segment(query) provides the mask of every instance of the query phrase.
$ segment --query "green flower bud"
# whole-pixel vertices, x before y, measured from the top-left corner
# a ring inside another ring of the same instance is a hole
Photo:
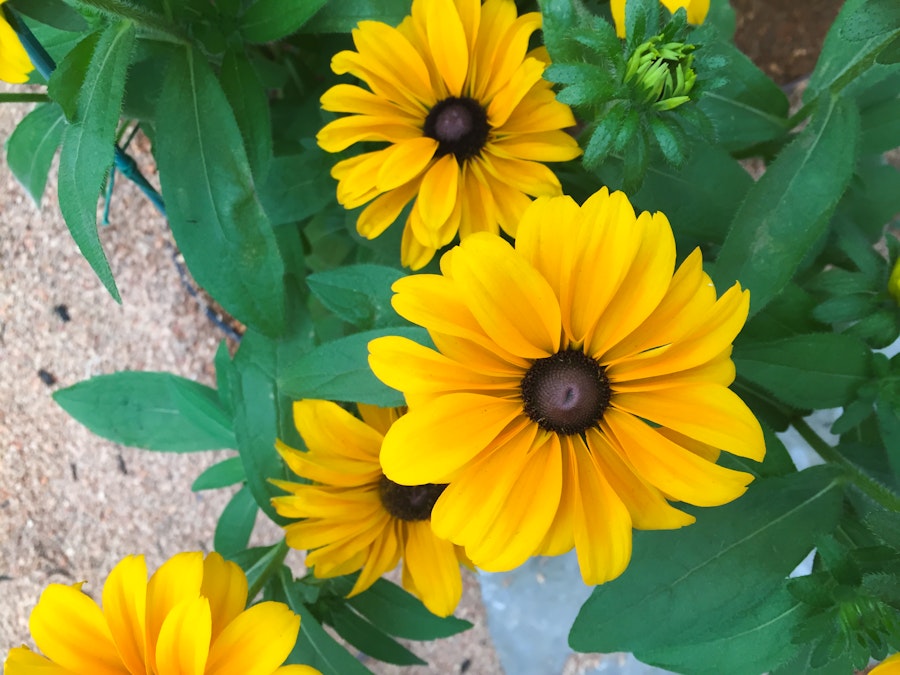
[[[658,111],[670,110],[690,100],[690,93],[696,82],[697,77],[692,65],[695,45],[676,42],[663,43],[663,36],[658,34],[638,47],[627,62],[624,82],[632,86],[639,100]]]

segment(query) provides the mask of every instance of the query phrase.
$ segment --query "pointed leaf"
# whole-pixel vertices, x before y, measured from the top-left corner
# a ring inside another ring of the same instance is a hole
[[[239,27],[244,38],[250,43],[260,43],[274,41],[290,35],[298,30],[320,9],[326,4],[327,0],[256,0],[241,17]]]
[[[59,107],[53,104],[43,104],[36,107],[20,122],[7,141],[7,161],[12,172],[25,188],[38,206],[45,188],[52,161],[61,140],[65,126],[65,120]]]

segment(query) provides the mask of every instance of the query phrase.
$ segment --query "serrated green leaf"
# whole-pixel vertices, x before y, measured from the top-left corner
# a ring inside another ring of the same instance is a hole
[[[865,341],[870,346],[875,349],[881,349],[886,348],[895,342],[900,335],[900,318],[896,310],[881,308],[851,326],[846,332]]]
[[[384,407],[400,406],[405,404],[402,394],[380,382],[371,371],[368,365],[368,343],[375,338],[387,335],[396,335],[406,337],[422,344],[431,345],[426,330],[416,327],[393,327],[362,332],[324,344],[301,356],[279,373],[278,383],[281,390],[295,400],[310,398],[367,403]]]
[[[421,641],[449,637],[472,627],[470,622],[451,616],[442,618],[431,613],[420,600],[390,581],[380,578],[365,592],[347,599],[347,603],[362,615],[391,635],[402,638]]]
[[[427,663],[388,635],[378,627],[360,616],[343,604],[335,604],[328,613],[328,622],[342,638],[365,654],[384,662],[400,665],[427,665]]]
[[[168,373],[123,371],[95,377],[54,393],[53,399],[73,417],[98,435],[121,444],[152,450],[171,452],[188,452],[235,447],[235,438],[230,426],[230,421],[221,407],[215,390],[195,382]]]
[[[894,477],[900,478],[900,402],[886,390],[882,390],[877,397],[875,405],[877,425],[887,456]]]
[[[38,206],[45,188],[52,161],[61,140],[65,126],[65,119],[60,108],[53,104],[43,104],[36,107],[20,122],[7,141],[7,162],[13,174],[23,185]]]
[[[684,134],[677,126],[668,124],[658,117],[654,116],[650,120],[649,125],[656,143],[667,162],[674,166],[682,166],[687,158],[687,139]]]
[[[179,49],[173,54],[158,106],[157,135],[154,147],[160,171],[160,179],[170,224],[177,243],[194,278],[235,318],[267,335],[279,335],[285,327],[284,268],[271,226],[258,199],[238,126],[221,86],[203,56],[194,49]]]
[[[125,80],[135,41],[135,29],[131,22],[123,21],[109,25],[100,37],[92,58],[78,101],[77,121],[66,128],[63,138],[59,167],[58,189],[60,208],[68,227],[82,254],[116,301],[121,301],[109,264],[101,246],[96,223],[97,201],[108,171],[113,162],[115,137],[124,94]]]
[[[345,321],[363,329],[379,328],[395,325],[409,325],[391,308],[392,284],[406,274],[400,270],[384,266],[368,264],[360,264],[341,267],[336,269],[312,274],[307,277],[309,288],[329,310]]]
[[[831,213],[847,186],[853,173],[859,130],[858,114],[852,102],[842,99],[832,100],[832,105],[791,143],[750,190],[735,216],[712,273],[717,287],[728,287],[737,279],[751,292],[751,315],[759,311],[784,288],[802,261],[807,251],[826,231]],[[829,171],[822,173],[821,166],[829,166]]]
[[[216,527],[214,537],[214,549],[225,557],[235,554],[245,549],[251,535],[259,508],[250,489],[245,485],[233,495],[221,514]]]
[[[225,51],[220,71],[220,77],[222,88],[230,104],[242,136],[252,174],[259,182],[266,176],[273,154],[272,132],[267,93],[263,88],[253,67],[244,52],[230,48]]]
[[[50,76],[48,83],[48,96],[61,107],[67,121],[73,123],[78,120],[78,101],[87,76],[91,61],[101,35],[103,31],[99,30],[90,34],[80,41],[60,62]]]
[[[88,24],[78,12],[61,0],[16,0],[15,5],[16,11],[37,21],[62,31],[73,32],[82,32],[88,28]]]
[[[826,408],[839,406],[852,401],[856,390],[871,377],[871,350],[857,338],[843,334],[826,333],[792,337],[768,342],[750,343],[739,342],[735,347],[734,360],[739,376],[762,387],[784,403],[801,408]]]
[[[244,481],[246,479],[240,456],[225,459],[205,469],[193,482],[191,490],[195,492],[227,487]]]
[[[635,532],[632,562],[620,578],[596,588],[581,609],[569,635],[570,646],[579,651],[594,652],[634,651],[639,657],[643,651],[677,648],[691,641],[710,641],[724,635],[744,613],[757,606],[760,598],[774,592],[793,568],[810,552],[818,535],[832,530],[841,514],[842,492],[833,472],[821,466],[788,476],[762,479],[753,482],[745,495],[735,502],[721,507],[697,510],[698,523],[674,532]],[[646,617],[665,617],[665,621],[648,621]]]
[[[246,41],[253,43],[261,43],[275,41],[297,32],[301,28],[326,4],[327,0],[256,0],[247,10],[240,19],[239,26],[242,35]]]
[[[627,106],[624,102],[616,102],[603,112],[596,127],[591,134],[584,151],[583,162],[585,166],[590,169],[595,168],[602,163],[613,149],[621,129],[625,122],[629,112]]]

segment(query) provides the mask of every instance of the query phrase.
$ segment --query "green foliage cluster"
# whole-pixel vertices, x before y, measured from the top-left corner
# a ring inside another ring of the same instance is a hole
[[[616,38],[606,1],[542,0],[543,39],[553,62],[546,75],[576,112],[584,157],[557,168],[565,192],[580,200],[604,185],[626,189],[637,208],[664,212],[673,225],[681,257],[700,246],[717,289],[738,281],[751,291],[751,318],[734,346],[737,391],[766,426],[768,455],[763,465],[723,458],[757,477],[744,497],[722,508],[694,510],[698,523],[679,531],[636,533],[632,564],[621,578],[595,589],[573,625],[569,643],[580,651],[633,651],[641,660],[683,673],[845,674],[900,647],[900,358],[879,352],[900,336],[900,310],[886,288],[900,250],[890,225],[900,211],[900,173],[883,156],[900,145],[900,11],[895,0],[847,0],[829,33],[798,110],[791,113],[785,93],[734,47],[734,14],[725,0],[716,0],[703,27],[688,26],[684,10],[670,17],[656,0],[628,0],[626,40]],[[223,343],[215,360],[216,390],[164,373],[121,372],[94,378],[55,393],[56,402],[97,434],[121,443],[167,453],[229,448],[237,453],[197,476],[195,491],[238,486],[215,531],[213,546],[247,571],[252,595],[285,601],[302,616],[302,633],[289,663],[309,663],[328,675],[369,672],[322,627],[330,626],[355,649],[396,664],[421,662],[395,639],[432,640],[466,629],[465,621],[433,618],[417,600],[386,580],[347,601],[352,579],[294,579],[283,563],[287,545],[246,548],[258,511],[282,525],[269,500],[280,492],[268,480],[287,477],[273,440],[303,448],[291,418],[291,401],[304,397],[397,406],[404,400],[368,370],[365,345],[376,335],[403,335],[428,345],[428,335],[392,312],[390,284],[400,277],[398,227],[370,242],[355,234],[356,214],[339,207],[329,171],[335,160],[317,147],[314,134],[332,117],[319,108],[318,97],[337,80],[329,70],[329,56],[352,45],[348,32],[363,18],[396,24],[409,12],[409,0],[11,0],[2,7],[14,26],[47,51],[32,55],[47,93],[7,140],[8,165],[38,202],[54,155],[60,150],[59,202],[72,236],[112,297],[120,298],[97,232],[96,206],[117,171],[154,193],[125,153],[127,133],[137,125],[152,141],[165,209],[174,237],[194,278],[247,329],[233,357]],[[827,464],[798,472],[776,433],[793,427]],[[814,410],[842,407],[829,445],[805,421]],[[669,81],[648,97],[649,58]],[[813,573],[796,579],[788,575],[814,550]],[[750,157],[766,168],[755,181],[739,162]]]

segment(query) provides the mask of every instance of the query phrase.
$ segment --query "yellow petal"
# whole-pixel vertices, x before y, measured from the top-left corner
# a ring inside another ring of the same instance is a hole
[[[128,556],[122,560],[113,568],[104,584],[102,595],[103,614],[121,658],[131,673],[143,673],[145,669],[145,660],[147,580],[148,575],[144,556]]]
[[[496,216],[500,226],[506,234],[513,238],[517,236],[518,227],[523,214],[531,202],[528,196],[518,189],[505,183],[502,178],[497,178],[485,171],[478,179],[487,185],[494,202]],[[472,162],[473,171],[480,172],[479,165],[484,162]]]
[[[618,38],[626,38],[626,0],[610,0],[610,8],[616,31]]]
[[[363,461],[347,458],[343,455],[298,451],[285,445],[280,441],[276,441],[276,448],[291,470],[297,475],[317,483],[341,487],[351,487],[376,482],[380,476],[380,469],[377,463],[371,460]]]
[[[386,99],[355,85],[345,84],[338,84],[327,90],[320,99],[322,109],[327,111],[365,115],[376,117],[388,117],[397,116],[414,125],[419,125],[422,121],[419,116],[415,116]]]
[[[407,89],[420,99],[428,96],[431,91],[431,83],[427,67],[421,55],[400,31],[384,23],[376,21],[360,21],[357,28],[352,31],[353,39],[363,63],[400,89]]]
[[[331,68],[338,75],[349,74],[365,82],[376,95],[397,105],[407,116],[424,120],[430,106],[435,102],[433,92],[424,90],[419,92],[413,91],[403,79],[399,78],[380,62],[365,57],[354,51],[344,50],[334,55],[331,62]]]
[[[441,617],[449,616],[456,609],[462,594],[462,579],[454,545],[448,541],[440,539],[433,534],[429,520],[404,523],[407,530],[407,540],[404,552],[405,568],[411,577],[418,596],[431,612]]]
[[[602,584],[619,576],[625,569],[630,561],[632,541],[632,522],[627,509],[608,482],[590,452],[575,452],[577,482],[573,528],[576,552],[582,577],[586,585]]]
[[[23,646],[11,648],[3,665],[3,675],[72,675],[72,672],[52,662],[45,657],[35,653]]]
[[[285,529],[289,545],[298,550],[311,550],[330,545],[354,541],[361,547],[366,546],[380,536],[384,527],[385,519],[380,511],[371,510],[370,514],[359,514],[349,511],[345,518],[333,518],[325,519],[309,518],[287,525]],[[353,517],[348,517],[352,513]]]
[[[451,153],[440,158],[428,170],[425,174],[420,187],[419,194],[414,208],[418,209],[424,226],[433,239],[437,240],[435,234],[450,216],[457,200],[459,173],[459,166],[455,158]],[[431,244],[417,232],[416,234],[423,243],[440,248],[440,243]]]
[[[147,633],[146,652],[151,664],[151,668],[155,670],[156,646],[161,627],[166,617],[175,606],[185,601],[199,598],[202,584],[203,568],[203,554],[199,552],[186,552],[177,554],[161,565],[152,576],[147,587],[147,618],[146,627]]]
[[[429,483],[448,483],[450,476],[474,458],[491,443],[509,423],[521,415],[521,403],[478,394],[464,393],[452,393],[440,397],[407,413],[394,424],[385,438],[381,454],[381,462],[384,472],[392,481],[405,485],[419,485]]]
[[[294,403],[293,410],[295,426],[310,451],[325,454],[336,453],[352,460],[377,462],[383,436],[332,401],[305,399]]]
[[[59,666],[74,673],[88,673],[99,675],[127,675],[128,671],[118,655],[109,629],[100,609],[93,600],[80,591],[80,584],[73,586],[50,584],[43,592],[38,603],[32,612],[29,623],[30,631],[36,645],[44,655]]]
[[[502,129],[503,135],[528,134],[567,129],[576,125],[576,121],[570,108],[556,100],[555,95],[548,82],[545,86],[539,84],[531,89],[509,116]]]
[[[206,675],[269,675],[282,664],[294,647],[300,626],[300,617],[293,613],[285,604],[277,602],[263,602],[247,609],[228,625],[212,646],[209,655]]]
[[[477,87],[480,100],[491,100],[501,88],[507,84],[525,59],[531,35],[541,27],[541,15],[536,12],[531,12],[515,18],[515,7],[511,13],[499,13],[493,26],[489,28],[484,27],[480,30],[479,39],[486,38],[486,56],[489,55],[490,61],[482,66],[481,61],[478,77],[484,78]],[[486,37],[487,30],[495,32],[494,36]]]
[[[559,350],[561,319],[558,301],[547,281],[503,240],[492,235],[478,234],[466,239],[455,253],[453,268],[454,281],[472,313],[486,334],[504,349],[521,357],[533,359],[547,357]]]
[[[729,389],[713,384],[697,384],[638,393],[623,393],[614,395],[612,401],[613,407],[674,430],[699,441],[727,451],[739,456],[761,461],[765,454],[765,443],[759,423],[741,399]]]
[[[581,150],[576,140],[568,134],[562,131],[549,131],[540,133],[517,135],[495,141],[491,145],[491,152],[499,156],[544,162],[566,161],[573,159],[581,154]]]
[[[308,665],[289,665],[287,666],[283,666],[275,670],[271,675],[323,675],[320,671]]]
[[[183,602],[173,607],[166,617],[160,630],[156,650],[157,672],[167,675],[203,675],[210,646],[211,626],[210,608],[208,598],[198,597]]]
[[[716,384],[727,387],[733,383],[736,373],[735,366],[731,359],[732,350],[729,345],[722,353],[699,366],[670,374],[666,373],[653,377],[641,379],[630,379],[622,368],[631,364],[627,361],[621,362],[607,368],[606,373],[611,383],[614,392],[632,392],[649,391],[655,389],[682,386],[692,384]],[[656,360],[666,364],[665,353]],[[659,352],[666,352],[663,347]]]
[[[584,452],[585,448],[580,440],[570,436],[559,437],[560,445],[562,486],[559,503],[553,520],[544,539],[536,550],[535,555],[555,556],[565,554],[574,547],[574,530],[575,512],[579,507],[577,503],[578,495],[575,450],[573,439],[577,440],[578,452]]]
[[[531,88],[540,81],[545,65],[538,60],[528,58],[521,63],[504,86],[500,88],[491,100],[487,110],[488,120],[490,127],[502,133],[502,127]]]
[[[498,234],[498,220],[495,214],[494,200],[488,187],[471,169],[471,163],[467,162],[463,167],[461,181],[461,192],[464,196],[460,201],[463,209],[460,220],[459,229],[459,236],[461,240],[476,232],[485,231]]]
[[[371,542],[366,561],[361,570],[356,582],[347,597],[352,597],[366,590],[379,578],[384,574],[395,568],[399,561],[402,553],[398,533],[403,524],[392,518],[381,530],[379,536]]]
[[[26,52],[15,32],[2,16],[0,16],[0,79],[9,83],[24,83],[28,81],[30,72],[34,69]]]
[[[208,555],[204,561],[203,579],[201,589],[201,595],[209,600],[212,624],[211,635],[214,641],[222,629],[245,609],[247,602],[248,584],[246,576],[242,569],[234,562],[226,561],[219,553],[213,552]]]
[[[752,474],[728,469],[710,462],[685,449],[657,432],[646,423],[630,415],[610,408],[605,414],[601,423],[604,430],[614,436],[639,475],[664,493],[677,500],[700,506],[715,506],[727,503],[742,495],[753,478]]]
[[[438,143],[435,139],[428,137],[419,137],[399,142],[386,150],[383,154],[383,164],[379,170],[376,184],[378,191],[387,191],[396,188],[416,179],[430,164],[438,147]]]
[[[462,95],[468,70],[469,56],[469,48],[464,27],[456,6],[446,0],[427,0],[424,5],[427,34],[432,57],[449,93],[457,97]]]
[[[487,0],[481,7],[480,18],[474,52],[472,56],[471,75],[469,85],[469,95],[477,100],[483,101],[487,100],[486,93],[496,74],[493,69],[493,62],[501,41],[516,20],[517,12],[515,5],[505,0]]]
[[[378,497],[376,484],[365,489],[359,488],[349,489],[320,486],[294,484],[296,491],[292,496],[273,498],[273,503],[282,515],[293,518],[331,518],[344,519],[348,513],[355,513],[361,518],[373,511],[380,510],[380,501]],[[277,485],[284,485],[283,481],[271,481]]]
[[[443,393],[464,391],[475,392],[493,392],[517,395],[521,378],[516,373],[510,378],[499,378],[471,371],[464,364],[450,359],[438,352],[402,337],[388,336],[369,342],[369,365],[377,377],[394,388],[406,393]]]
[[[365,423],[382,435],[386,434],[391,425],[407,411],[402,407],[383,407],[367,404],[357,403],[357,408],[361,417]]]
[[[333,120],[320,130],[316,136],[318,145],[328,152],[339,152],[358,142],[369,141],[384,141],[394,143],[409,139],[421,138],[422,134],[421,129],[399,117],[377,117],[369,115],[351,115]]]
[[[483,164],[488,172],[499,182],[504,183],[510,187],[533,197],[548,196],[557,196],[561,194],[561,187],[558,179],[548,167],[541,163],[523,160],[504,158],[487,152],[482,154]]]
[[[411,182],[389,191],[373,200],[362,212],[357,221],[357,232],[362,236],[370,240],[379,236],[396,221],[405,206],[415,197],[419,187],[419,180],[415,180]]]
[[[639,476],[634,469],[620,453],[617,446],[613,446],[607,436],[596,428],[587,430],[587,443],[590,448],[594,458],[609,483],[628,510],[635,529],[651,530],[666,529],[676,529],[695,522],[694,517],[671,506],[662,493]]]
[[[401,245],[401,265],[415,271],[425,267],[432,259],[437,250],[436,248],[424,245],[414,236],[413,230],[411,224],[412,213],[410,213],[403,230]]]

